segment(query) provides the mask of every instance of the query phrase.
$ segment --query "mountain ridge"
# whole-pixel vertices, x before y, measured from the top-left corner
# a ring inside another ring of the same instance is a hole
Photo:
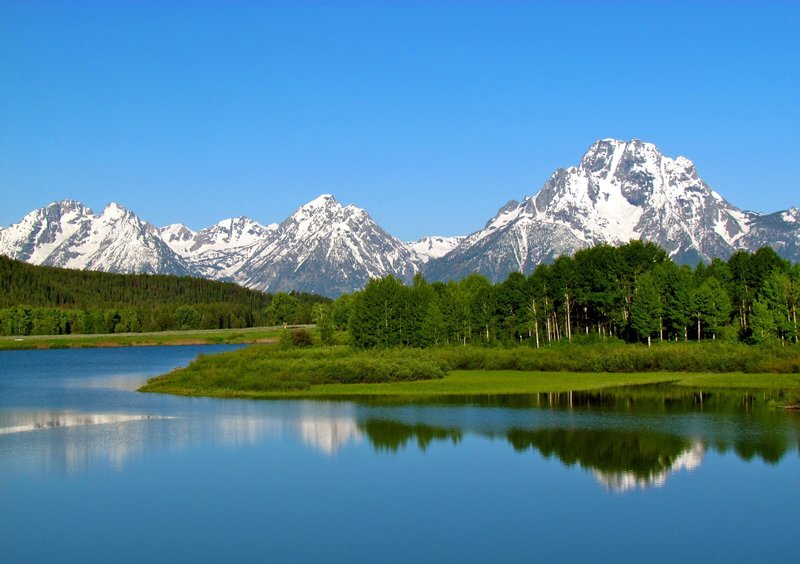
[[[634,238],[658,243],[678,262],[710,261],[714,257],[726,258],[738,249],[751,250],[769,244],[783,257],[800,261],[800,211],[796,207],[767,214],[740,210],[704,183],[690,159],[665,157],[655,145],[638,140],[601,139],[592,144],[577,165],[557,169],[536,193],[518,200],[510,200],[480,229],[464,237],[427,237],[404,243],[381,228],[363,208],[339,203],[331,194],[323,194],[303,205],[281,223],[265,226],[245,216],[225,219],[196,232],[179,223],[158,228],[113,201],[99,215],[76,200],[63,200],[32,211],[19,222],[0,230],[0,253],[31,263],[115,272],[143,272],[187,275],[236,282],[246,287],[269,291],[307,291],[332,296],[362,288],[370,278],[393,275],[407,282],[419,271],[431,280],[459,278],[477,271],[498,282],[514,270],[530,274],[536,265],[599,243],[623,244]]]

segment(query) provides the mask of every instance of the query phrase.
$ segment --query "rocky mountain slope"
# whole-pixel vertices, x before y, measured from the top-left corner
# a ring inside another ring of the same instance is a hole
[[[212,226],[195,233],[181,224],[170,225],[160,230],[161,237],[175,253],[182,257],[191,267],[195,275],[213,279],[231,279],[252,254],[258,244],[263,242],[278,225],[264,226],[247,217],[240,217],[223,220]]]
[[[334,295],[362,288],[370,278],[382,277],[391,274],[409,282],[418,268],[417,258],[404,244],[381,229],[364,210],[352,205],[343,206],[330,195],[322,195],[300,208],[279,226],[254,250],[252,255],[235,274],[235,280],[247,287],[272,291],[298,289],[328,295]]]
[[[193,272],[183,259],[175,254],[162,239],[158,229],[138,218],[135,214],[116,203],[110,203],[99,216],[78,202],[65,200],[31,212],[20,222],[0,232],[0,253],[30,263],[78,269],[85,269],[112,272],[130,272],[188,275]]]
[[[730,204],[701,180],[692,162],[682,157],[672,159],[663,155],[654,145],[636,140],[628,142],[606,139],[593,144],[576,167],[557,170],[536,195],[508,203],[483,228],[468,236],[451,253],[427,263],[424,270],[431,279],[459,278],[473,272],[480,272],[495,280],[504,279],[510,271],[531,272],[536,265],[599,243],[621,244],[633,239],[652,241],[664,248],[676,262],[696,263],[730,255],[738,249],[753,250],[768,243],[786,257],[798,261],[798,238],[800,232],[796,209],[769,215],[743,211]]]

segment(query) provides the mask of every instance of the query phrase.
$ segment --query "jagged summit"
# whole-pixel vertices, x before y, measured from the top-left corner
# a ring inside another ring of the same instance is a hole
[[[526,197],[520,202],[511,201],[489,220],[484,228],[470,235],[451,253],[426,265],[428,275],[434,279],[458,278],[473,272],[481,272],[496,280],[504,278],[511,271],[531,272],[535,265],[598,243],[622,244],[632,239],[648,240],[659,244],[678,262],[710,261],[714,257],[727,257],[739,248],[753,248],[755,232],[763,234],[756,240],[763,242],[770,240],[784,256],[796,256],[796,244],[778,242],[787,239],[786,228],[793,216],[788,212],[782,212],[782,224],[764,225],[760,214],[739,210],[706,185],[701,179],[693,163],[685,157],[670,158],[662,154],[655,145],[635,139],[630,141],[603,139],[592,144],[576,166],[558,169],[535,195]]]
[[[538,220],[566,226],[573,235],[589,244],[604,242],[620,244],[632,239],[644,239],[658,243],[677,260],[709,260],[713,257],[730,254],[737,239],[747,232],[749,216],[727,202],[700,179],[693,163],[684,157],[672,159],[663,155],[655,145],[637,140],[627,142],[606,140],[594,143],[583,157],[579,166],[557,171],[532,200],[532,207]]]
[[[353,205],[344,206],[329,194],[324,194],[301,207],[275,229],[270,238],[259,245],[251,257],[236,275],[236,280],[246,286],[273,291],[299,288],[327,295],[337,295],[351,288],[360,288],[371,278],[392,274],[407,280],[412,277],[417,268],[414,256],[401,242],[384,231],[375,223],[366,211]]]
[[[106,206],[101,214],[96,214],[79,202],[72,200],[64,200],[31,212],[19,223],[11,226],[0,233],[0,252],[14,258],[32,263],[70,268],[120,272],[136,272],[189,274],[188,266],[172,253],[153,226],[141,220],[120,204],[112,203]]]
[[[338,202],[332,194],[321,194],[321,195],[310,201],[304,205],[299,208],[298,211],[303,210],[311,210],[331,205],[335,205],[339,204]]]

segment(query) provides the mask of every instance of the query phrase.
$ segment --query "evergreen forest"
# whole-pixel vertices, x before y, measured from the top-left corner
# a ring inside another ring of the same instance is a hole
[[[370,281],[362,291],[342,296],[329,305],[316,306],[315,315],[323,340],[336,328],[348,330],[352,345],[361,348],[404,346],[415,347],[461,344],[501,344],[522,343],[538,348],[561,342],[614,340],[632,342],[722,340],[729,342],[798,344],[797,306],[800,301],[800,266],[780,258],[772,248],[764,247],[753,253],[738,251],[727,260],[715,259],[708,265],[701,263],[694,268],[674,263],[661,248],[651,243],[633,241],[622,246],[599,245],[539,266],[529,277],[515,271],[504,281],[493,285],[486,277],[475,273],[459,281],[429,283],[419,274],[408,287],[392,276]]]
[[[116,274],[92,271],[82,271],[32,265],[0,256],[0,335],[41,335],[119,333],[175,330],[241,328],[259,326],[312,323],[313,304],[331,302],[328,298],[306,293],[277,293],[273,295],[247,289],[232,283],[177,276],[137,274]]]

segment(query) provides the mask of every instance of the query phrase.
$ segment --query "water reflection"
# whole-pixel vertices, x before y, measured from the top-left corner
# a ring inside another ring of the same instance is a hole
[[[328,455],[334,454],[341,450],[347,443],[360,443],[362,439],[362,432],[354,419],[345,417],[327,418],[311,417],[299,421],[300,434],[304,443]]]
[[[0,457],[17,467],[25,468],[26,473],[51,472],[71,474],[82,472],[94,464],[99,463],[121,470],[129,460],[144,453],[149,446],[150,437],[146,431],[147,424],[165,423],[175,417],[145,414],[101,413],[84,413],[68,411],[18,411],[0,413]]]
[[[446,429],[438,428],[425,424],[419,424],[411,425],[400,422],[381,419],[371,419],[358,425],[365,432],[370,442],[376,450],[384,450],[392,452],[396,452],[405,447],[413,438],[421,451],[425,451],[433,441],[448,441],[456,445],[462,440],[463,434],[460,429]]]
[[[678,456],[668,467],[645,476],[641,476],[631,471],[606,472],[598,470],[593,470],[595,477],[607,490],[618,492],[624,492],[635,489],[644,489],[654,486],[658,487],[663,486],[670,475],[683,470],[691,471],[701,466],[705,453],[705,446],[698,441]]]
[[[800,417],[765,406],[768,399],[746,394],[705,394],[702,399],[692,392],[655,388],[648,393],[629,390],[451,399],[427,405],[413,404],[392,405],[345,402],[211,400],[125,393],[142,404],[141,412],[98,413],[73,410],[0,409],[0,469],[13,468],[31,471],[81,472],[98,463],[122,469],[132,458],[161,450],[181,450],[197,445],[216,444],[234,448],[254,446],[269,442],[295,443],[328,457],[339,456],[349,449],[365,447],[397,456],[410,448],[424,452],[436,446],[459,446],[468,437],[495,441],[499,439],[520,455],[533,452],[566,466],[578,465],[609,491],[619,492],[663,486],[676,473],[697,470],[710,450],[735,453],[742,460],[760,459],[773,465],[800,446]],[[83,384],[93,390],[98,379]]]
[[[84,389],[100,389],[130,391],[134,391],[142,387],[149,379],[149,375],[137,374],[116,374],[118,375],[87,378],[75,378],[67,379],[64,384],[65,388]]]
[[[6,435],[15,433],[91,425],[105,425],[153,419],[169,419],[169,417],[153,415],[105,414],[92,414],[57,411],[49,411],[45,412],[36,411],[32,412],[18,412],[11,416],[0,417],[0,435]]]
[[[219,416],[217,429],[211,429],[210,433],[222,443],[231,446],[253,445],[269,438],[288,438],[299,441],[312,449],[327,455],[334,455],[350,444],[359,444],[363,438],[363,433],[356,420],[356,406],[352,404],[299,401],[267,405],[266,407],[280,406],[278,410],[260,410],[254,409],[248,414]],[[251,408],[261,407],[257,403],[244,402]]]
[[[645,431],[635,432],[611,430],[562,429],[545,429],[530,431],[515,429],[508,434],[508,440],[519,453],[533,448],[548,458],[554,456],[567,466],[577,464],[591,471],[601,484],[612,491],[625,491],[663,485],[670,475],[681,470],[693,470],[701,465],[705,452],[705,447],[702,442],[674,435]]]

